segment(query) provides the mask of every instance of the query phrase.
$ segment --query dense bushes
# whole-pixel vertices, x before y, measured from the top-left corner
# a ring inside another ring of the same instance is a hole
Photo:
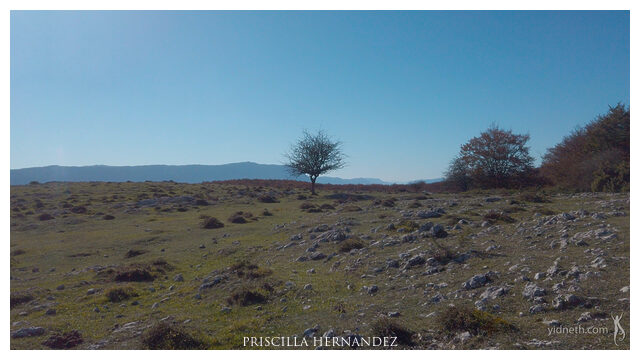
[[[492,126],[477,137],[470,139],[467,143],[462,145],[459,154],[451,163],[446,175],[447,181],[463,191],[473,188],[506,188],[521,187],[529,183],[534,176],[533,159],[529,154],[529,149],[526,145],[529,140],[529,135],[515,134],[511,131],[501,129],[496,126]]]
[[[611,192],[628,191],[630,184],[630,109],[621,103],[614,107],[610,107],[607,114],[598,116],[595,120],[583,127],[575,130],[558,144],[546,151],[540,168],[534,168],[527,144],[530,136],[516,134],[493,126],[461,146],[460,153],[452,161],[445,175],[447,187],[460,191],[481,188],[520,188],[536,186],[555,185],[564,190],[575,191],[600,191]]]
[[[574,131],[555,146],[549,149],[543,158],[541,169],[542,174],[554,184],[566,189],[578,191],[602,191],[613,192],[629,190],[630,170],[630,109],[621,103],[610,108],[607,114],[599,116],[587,125]]]

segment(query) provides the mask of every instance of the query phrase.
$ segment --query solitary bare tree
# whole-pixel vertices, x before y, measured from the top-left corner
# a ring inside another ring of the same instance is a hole
[[[303,136],[291,148],[289,152],[285,155],[288,160],[286,165],[293,176],[308,175],[311,182],[311,191],[315,196],[315,185],[317,178],[321,175],[333,170],[339,169],[344,167],[344,155],[341,150],[341,141],[334,141],[321,130],[316,134],[311,134],[304,130]]]

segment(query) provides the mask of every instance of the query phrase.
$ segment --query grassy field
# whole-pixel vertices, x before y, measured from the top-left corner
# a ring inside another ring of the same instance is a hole
[[[209,183],[208,184],[147,183],[54,183],[11,186],[11,331],[40,326],[45,332],[30,336],[12,336],[11,349],[50,349],[51,339],[62,339],[63,347],[85,349],[193,348],[244,349],[244,337],[304,337],[304,334],[347,336],[393,335],[402,340],[397,348],[600,349],[629,349],[630,218],[628,194],[538,194],[517,192],[450,194],[319,191],[318,196],[310,197],[307,190]],[[550,334],[550,328],[560,326],[607,327],[607,334]],[[614,344],[612,314],[623,314],[621,324],[627,335]],[[545,291],[528,299],[522,293],[532,283]],[[487,275],[480,286],[462,286],[475,275]],[[556,297],[576,295],[566,306],[556,306]],[[479,304],[484,292],[497,290],[500,294]],[[441,224],[446,234],[432,230],[428,223]],[[169,333],[183,342],[171,342]]]

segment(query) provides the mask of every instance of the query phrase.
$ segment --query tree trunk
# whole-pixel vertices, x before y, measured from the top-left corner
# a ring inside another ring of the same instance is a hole
[[[316,177],[311,176],[310,178],[311,182],[311,191],[312,195],[316,195],[315,188]]]

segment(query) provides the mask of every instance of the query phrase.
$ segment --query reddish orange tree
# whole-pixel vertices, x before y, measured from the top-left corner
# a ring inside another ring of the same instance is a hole
[[[623,104],[618,104],[586,125],[575,130],[554,147],[550,148],[544,156],[541,168],[541,173],[554,184],[568,190],[581,191],[628,191],[630,186],[630,109]]]
[[[465,175],[468,179],[471,186],[489,188],[514,187],[526,184],[531,176],[533,168],[533,159],[529,154],[529,149],[526,145],[530,137],[525,134],[515,134],[509,130],[503,130],[496,126],[492,126],[477,137],[473,138],[463,145],[458,156],[452,164],[457,169],[450,169],[449,173],[455,173],[460,175],[460,169],[464,169]]]

